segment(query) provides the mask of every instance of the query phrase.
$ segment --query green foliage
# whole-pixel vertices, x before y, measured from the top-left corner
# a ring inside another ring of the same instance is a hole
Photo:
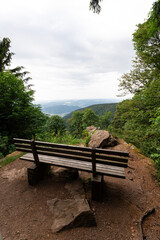
[[[101,10],[101,5],[100,7],[99,2],[103,1],[101,0],[90,0],[90,10],[91,10],[95,13],[99,14]]]
[[[99,118],[100,128],[103,129],[107,129],[110,124],[111,124],[112,116],[112,112],[106,112],[104,115]]]
[[[79,111],[75,111],[74,113],[73,111],[72,118],[68,120],[69,128],[70,131],[74,136],[81,137],[84,129],[83,122],[83,120],[84,112]]]
[[[68,120],[69,129],[73,136],[81,137],[85,134],[84,130],[87,129],[85,128],[92,125],[97,126],[99,125],[99,117],[95,114],[93,110],[89,109],[85,109],[84,111],[77,111],[73,112],[72,117],[72,118]]]
[[[0,158],[1,158],[5,155],[6,155],[8,148],[7,150],[8,141],[8,137],[6,136],[2,137],[1,135],[0,137]]]
[[[156,168],[157,168],[157,175],[159,183],[160,181],[160,147],[157,147],[156,149],[156,153],[152,153],[151,156],[152,159],[154,160]]]
[[[34,91],[24,85],[24,83],[22,79],[16,77],[10,72],[2,72],[0,75],[0,93],[1,91],[0,98],[0,128],[1,138],[3,138],[3,142],[5,146],[2,152],[4,154],[8,153],[11,148],[10,143],[11,145],[13,137],[26,138],[30,138],[35,137],[36,133],[40,132],[43,125],[46,119],[45,115],[41,111],[40,106],[35,106],[32,104]]]
[[[119,104],[118,104],[112,126],[115,133],[122,137],[127,141],[132,143],[142,150],[142,152],[148,155],[156,151],[156,147],[160,144],[160,131],[158,122],[159,117],[160,97],[160,79],[157,79],[144,90],[137,94],[130,100],[126,100]]]
[[[30,79],[31,79],[30,77],[26,77],[26,75],[30,72],[26,71],[21,71],[25,68],[22,66],[17,66],[16,68],[12,69],[7,68],[11,65],[12,55],[13,57],[14,53],[10,52],[11,42],[9,38],[2,38],[4,39],[0,40],[0,72],[4,72],[9,71],[13,73],[16,77],[23,79],[24,82],[26,82]]]
[[[90,141],[91,137],[95,132],[97,130],[94,130],[91,134],[87,136],[85,142],[85,146],[87,146],[87,148]]]
[[[0,168],[3,167],[8,164],[12,162],[18,158],[19,158],[25,154],[23,153],[19,153],[21,154],[16,154],[12,156],[6,156],[5,158],[0,161]]]
[[[88,147],[89,141],[90,143],[91,135],[90,135],[86,138],[85,145],[86,146]]]
[[[7,65],[8,67],[10,64],[13,53],[11,53],[9,49],[10,49],[10,40],[7,38],[3,38],[2,42],[1,40],[0,43],[0,72],[4,71]]]
[[[160,33],[159,35],[160,29],[160,10],[159,12],[160,6],[160,0],[155,2],[147,20],[143,24],[139,24],[137,29],[133,35],[133,39],[134,47],[136,51],[136,57],[133,63],[133,68],[129,73],[125,74],[121,77],[119,87],[120,85],[120,90],[125,90],[124,94],[129,92],[135,94],[149,86],[160,74]]]
[[[105,113],[110,111],[111,113],[112,111],[112,119],[116,110],[117,103],[107,103],[105,104],[97,104],[89,106],[86,108],[82,108],[78,110],[75,110],[78,111],[84,111],[86,109],[92,109],[96,115],[100,116],[99,117],[104,115]],[[65,116],[64,117],[65,120],[68,121],[68,119],[71,119],[73,113],[76,111],[73,112],[72,112],[69,114]]]
[[[89,126],[95,125],[93,126],[99,126],[99,119],[97,115],[96,115],[92,109],[85,109],[84,112],[82,120],[84,129]]]
[[[123,102],[118,104],[117,107],[112,126],[112,130],[115,134],[124,139],[128,142],[130,142],[137,146],[144,154],[150,156],[154,159],[158,171],[159,181],[160,179],[160,148],[159,150],[160,142],[160,50],[160,23],[160,10],[160,0],[157,0],[153,5],[152,11],[151,11],[147,20],[143,24],[139,24],[137,30],[133,35],[133,39],[134,45],[136,52],[136,59],[134,62],[133,70],[128,74],[124,74],[121,79],[120,87],[125,90],[135,94],[132,99],[123,101]]]
[[[42,133],[38,135],[38,140],[43,141],[55,143],[66,144],[71,145],[75,145],[80,143],[84,144],[85,143],[85,139],[80,139],[82,138],[75,137],[67,131],[65,133],[61,134],[54,135],[54,136],[50,134],[51,133],[45,131],[42,135]]]
[[[58,115],[54,115],[54,116],[49,117],[46,123],[46,130],[53,135],[57,135],[57,134],[61,135],[65,132],[66,128],[64,119],[63,119],[59,116]]]

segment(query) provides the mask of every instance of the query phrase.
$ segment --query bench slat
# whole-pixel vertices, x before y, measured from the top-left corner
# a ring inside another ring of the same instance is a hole
[[[31,140],[25,139],[13,138],[14,142],[17,143],[31,143]]]
[[[57,148],[59,149],[55,148],[51,148],[41,147],[37,146],[36,149],[38,153],[39,151],[39,150],[44,152],[48,152],[59,153],[69,155],[75,155],[80,156],[87,157],[91,158],[91,152],[75,151],[76,150],[72,151],[74,150],[68,150]]]
[[[27,149],[31,149],[31,145],[21,144],[15,144],[16,148],[20,148],[25,149],[23,148]]]
[[[92,163],[90,162],[76,161],[72,159],[69,160],[64,158],[48,157],[50,156],[39,155],[39,161],[45,163],[49,163],[49,164],[61,167],[65,167],[72,168],[84,171],[92,172]],[[96,173],[99,174],[104,174],[104,175],[116,177],[121,178],[125,178],[125,173],[124,168],[110,166],[102,164],[96,164]],[[29,153],[20,158],[21,160],[34,161],[33,154],[29,154]]]
[[[91,153],[77,151],[73,151],[60,149],[54,149],[41,147],[37,147],[37,152],[43,154],[50,154],[50,157],[54,152],[53,156],[58,156],[58,153],[60,153],[59,157],[61,154],[65,154],[66,156],[62,155],[67,158],[69,158],[74,155],[79,157],[79,156],[83,157],[87,157],[90,159],[85,158],[84,161],[86,160],[91,161]],[[109,160],[117,162],[127,163],[128,161],[128,159],[123,157],[112,156],[106,155],[96,154],[96,158],[97,162],[103,162],[101,163],[105,162],[100,160]],[[29,145],[20,144],[16,144],[16,148],[18,151],[27,152],[31,152],[31,146]],[[70,156],[68,157],[67,157],[67,153]],[[126,165],[127,167],[127,164],[124,164],[124,166]],[[80,158],[76,158],[74,159],[78,159]]]
[[[90,158],[82,157],[82,156],[80,157],[72,155],[66,155],[54,153],[46,152],[37,151],[37,153],[45,156],[46,155],[56,157],[69,159],[73,159],[78,161],[79,160],[83,161],[92,162],[92,159]],[[101,161],[103,160],[100,160],[96,159],[96,163],[102,163],[104,164],[117,166],[122,167],[127,167],[127,164],[122,162],[107,160],[108,159]]]
[[[36,146],[42,146],[51,147],[60,148],[66,150],[64,149],[77,150],[87,152],[92,151],[92,148],[83,147],[70,145],[60,144],[52,143],[37,141],[35,141]]]
[[[126,163],[128,162],[128,158],[124,157],[119,157],[115,156],[107,155],[96,154],[96,159],[103,160],[111,160],[119,162]]]
[[[35,144],[38,148],[38,146],[53,147],[62,149],[66,150],[67,149],[81,151],[88,152],[92,152],[92,148],[88,147],[73,146],[71,145],[59,144],[44,142],[39,141],[35,141]],[[104,154],[115,155],[120,156],[129,157],[129,152],[117,151],[113,150],[103,149],[95,148],[96,152],[97,153]],[[25,144],[28,143],[30,144],[31,142],[31,140],[24,139],[20,139],[14,138],[15,145],[17,145],[17,143]]]

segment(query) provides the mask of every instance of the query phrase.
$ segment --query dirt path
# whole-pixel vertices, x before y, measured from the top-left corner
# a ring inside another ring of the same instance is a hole
[[[127,178],[124,180],[107,177],[105,177],[105,192],[104,201],[101,203],[90,201],[92,209],[94,210],[97,223],[97,227],[87,228],[77,228],[61,232],[57,234],[53,234],[51,230],[52,220],[52,215],[48,208],[47,201],[54,198],[66,199],[74,197],[64,187],[66,182],[63,180],[59,180],[52,177],[47,178],[34,187],[29,186],[27,182],[26,169],[30,164],[19,160],[18,159],[12,163],[0,169],[0,232],[3,240],[91,240],[140,240],[138,239],[156,240],[160,239],[160,188],[156,180],[155,174],[155,170],[150,159],[145,158],[134,151],[132,145],[131,147],[125,143],[121,142],[121,144],[113,148],[120,150],[129,150],[131,157],[129,163],[129,167],[126,172]],[[90,183],[86,183],[86,195],[90,199]],[[91,175],[85,173],[80,175],[82,178],[87,180]],[[148,211],[156,209],[154,211],[142,218]],[[142,231],[144,237],[142,239]]]

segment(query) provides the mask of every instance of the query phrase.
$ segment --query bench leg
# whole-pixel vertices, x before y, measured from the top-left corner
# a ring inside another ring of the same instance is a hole
[[[30,185],[34,186],[35,185],[49,172],[50,166],[51,165],[47,165],[42,163],[42,165],[41,163],[39,167],[38,167],[35,165],[32,166],[27,169],[28,179],[29,186]]]
[[[96,201],[100,201],[98,202],[102,201],[103,197],[103,185],[104,181],[103,179],[103,175],[98,175],[95,177],[93,177],[92,182],[92,200]]]

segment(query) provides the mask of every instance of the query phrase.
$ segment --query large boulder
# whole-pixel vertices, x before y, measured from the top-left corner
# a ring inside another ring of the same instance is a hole
[[[96,131],[98,129],[100,129],[94,126],[90,126],[86,128],[87,131],[90,136],[94,131]]]
[[[94,214],[92,210],[91,210],[87,200],[85,198],[85,193],[81,179],[77,179],[77,180],[71,182],[67,182],[65,185],[65,189],[69,192],[71,198],[66,200],[60,199],[55,198],[47,201],[49,208],[53,215],[53,221],[52,228],[51,226],[53,232],[59,232],[66,229],[78,227],[87,227],[96,226],[96,223]]]
[[[108,139],[108,143],[107,141],[106,147],[112,147],[117,145],[118,143],[119,145],[118,138],[113,136],[113,135],[110,134],[110,137]]]
[[[110,147],[114,146],[118,144],[118,142],[117,138],[113,137],[108,131],[104,130],[96,130],[95,133],[94,132],[92,136],[91,134],[91,138],[88,145],[90,147],[101,148]]]
[[[88,145],[89,147],[102,148],[105,146],[106,146],[107,141],[110,135],[108,131],[102,130],[96,130],[98,131],[94,131],[96,132],[92,135]]]
[[[55,234],[55,232],[59,232],[63,230],[75,227],[87,227],[96,226],[96,224],[93,212],[91,211],[88,203],[86,199],[71,199],[63,200],[57,199],[54,199],[47,201],[48,207],[49,205],[50,210],[53,214],[54,217],[52,226],[52,230]]]

